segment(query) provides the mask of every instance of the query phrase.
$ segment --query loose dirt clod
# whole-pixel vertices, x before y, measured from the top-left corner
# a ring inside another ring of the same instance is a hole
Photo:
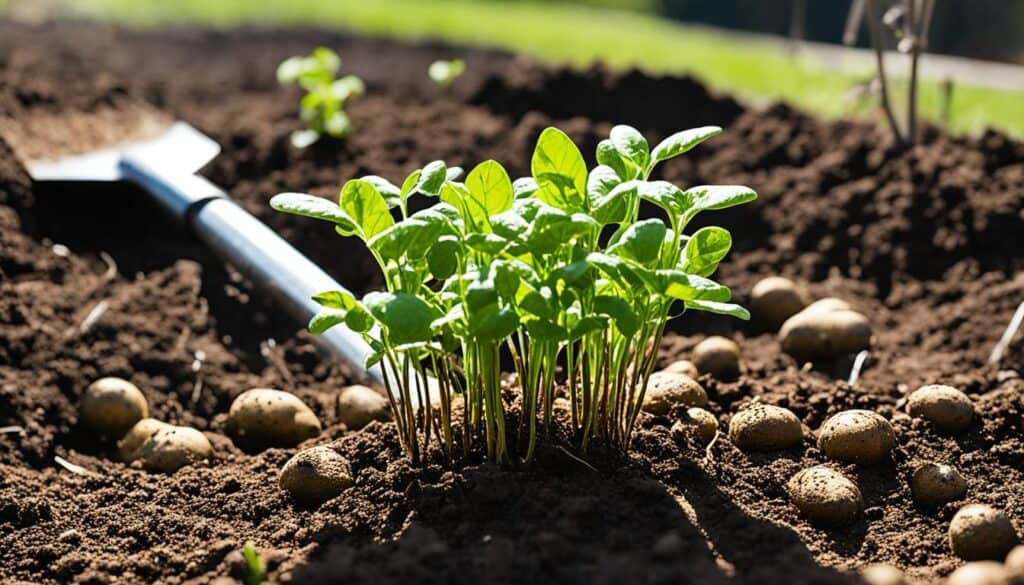
[[[754,404],[736,413],[732,418],[729,425],[729,438],[739,448],[743,450],[769,451],[789,448],[800,444],[803,439],[803,430],[799,419],[792,411],[778,406],[763,404]]]
[[[915,391],[907,399],[907,411],[911,416],[928,420],[941,431],[952,434],[964,431],[971,425],[975,415],[973,403],[964,393],[950,386],[934,384],[923,386]]]
[[[968,487],[967,482],[955,468],[948,465],[933,463],[926,463],[914,470],[910,485],[914,499],[918,504],[926,506],[935,506],[960,499],[965,495]]]
[[[692,378],[682,374],[661,371],[651,375],[647,385],[643,406],[643,410],[651,414],[660,415],[668,414],[674,406],[703,407],[708,404],[707,394],[701,385]]]
[[[711,336],[699,343],[692,352],[692,362],[701,374],[710,374],[716,378],[727,380],[736,377],[740,371],[740,347],[730,339],[719,336]]]
[[[231,405],[228,416],[228,428],[239,443],[249,447],[292,446],[321,433],[321,424],[315,414],[301,399],[290,393],[268,388],[255,388],[247,391],[238,396]]]
[[[787,490],[791,499],[798,509],[814,523],[832,526],[849,524],[856,518],[863,506],[863,500],[859,489],[856,484],[841,474],[825,466],[816,466],[802,471],[793,476],[787,484]]]
[[[349,462],[329,446],[317,446],[300,452],[287,461],[280,472],[279,485],[295,499],[308,504],[318,504],[335,497],[354,483]]]
[[[825,422],[819,431],[818,446],[827,457],[845,462],[869,464],[877,462],[887,457],[895,442],[895,435],[891,425],[885,418],[875,412],[864,410],[847,410],[834,415]]]
[[[338,398],[337,412],[339,420],[352,430],[357,430],[361,429],[373,421],[388,421],[391,417],[390,403],[386,397],[368,387],[360,385],[355,385],[344,388]]]
[[[863,568],[860,572],[860,576],[867,585],[909,585],[905,575],[902,570],[892,565],[884,564],[874,564]]]
[[[834,359],[844,355],[856,353],[868,348],[871,342],[872,330],[870,323],[864,315],[848,308],[846,303],[838,299],[822,299],[789,318],[781,327],[779,337],[783,351],[801,362]]]
[[[674,423],[670,430],[673,436],[680,440],[692,439],[701,446],[706,446],[715,438],[719,428],[718,421],[712,413],[702,408],[687,408],[685,416]]]
[[[1013,576],[1002,564],[992,561],[978,561],[968,563],[960,567],[950,574],[946,581],[946,585],[1013,585],[1014,581]]]
[[[806,294],[798,285],[788,278],[773,276],[761,280],[752,288],[750,306],[753,319],[765,327],[775,331],[789,318],[804,309],[807,303]]]
[[[141,460],[144,468],[150,471],[173,473],[182,467],[201,460],[211,458],[213,451],[212,445],[203,433],[191,427],[177,426],[170,426],[159,429],[143,442],[136,452],[137,458]]]
[[[80,407],[80,420],[86,427],[110,437],[118,438],[122,436],[138,421],[148,416],[149,409],[144,395],[135,385],[126,380],[113,377],[104,377],[90,384],[81,400]]]
[[[982,504],[969,504],[958,511],[951,521],[948,533],[951,547],[956,555],[968,561],[989,560],[1002,561],[1006,556],[1019,542],[1015,529],[1010,519],[1004,512]]]

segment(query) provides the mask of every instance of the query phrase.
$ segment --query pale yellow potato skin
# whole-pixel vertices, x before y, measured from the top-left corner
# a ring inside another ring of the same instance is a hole
[[[707,394],[701,385],[694,379],[683,374],[662,371],[653,373],[650,377],[646,389],[642,409],[646,412],[656,415],[667,415],[674,406],[703,407],[708,404]]]
[[[946,581],[946,585],[1013,585],[1012,573],[998,562],[990,561],[977,561],[968,563],[960,567],[950,574]]]
[[[829,458],[845,462],[865,464],[875,463],[887,458],[895,442],[895,434],[891,425],[883,416],[871,411],[854,409],[840,412],[825,421],[818,433],[818,448]]]
[[[772,276],[763,279],[756,283],[751,292],[750,308],[753,319],[757,322],[766,327],[776,330],[789,318],[804,309],[807,304],[807,297],[803,289],[786,277]]]
[[[89,385],[81,400],[79,410],[81,423],[92,430],[113,438],[121,438],[136,422],[149,416],[149,408],[144,395],[136,386],[127,380],[111,377],[104,377]]]
[[[122,460],[129,462],[138,458],[138,451],[145,442],[149,438],[161,429],[173,427],[171,425],[152,418],[146,418],[137,422],[118,443],[118,447]]]
[[[692,438],[703,447],[707,445],[715,438],[719,428],[718,421],[712,413],[702,408],[693,407],[688,409],[684,418],[675,422],[670,430],[672,435],[681,439]]]
[[[285,463],[279,475],[279,486],[299,502],[310,504],[318,504],[337,496],[346,488],[354,484],[350,463],[346,459],[328,446],[316,446],[298,453]]]
[[[787,484],[787,490],[791,499],[798,509],[814,523],[829,526],[845,525],[854,521],[864,506],[862,495],[856,484],[838,472],[824,466],[817,466],[801,471],[793,476]]]
[[[191,427],[175,426],[161,428],[144,441],[137,451],[138,457],[142,462],[144,468],[150,471],[169,473],[173,473],[182,467],[211,457],[213,452],[212,445],[203,433]]]
[[[730,379],[740,374],[740,348],[735,342],[727,338],[719,336],[712,336],[698,343],[693,350],[691,356],[692,362],[701,374],[709,374],[718,379]]]
[[[939,430],[945,433],[953,434],[962,432],[969,428],[975,417],[975,411],[973,403],[969,397],[957,389],[950,386],[938,384],[929,384],[916,390],[907,398],[907,411],[912,417],[925,419],[929,421]]]
[[[678,360],[665,367],[662,371],[674,373],[678,373],[686,375],[696,379],[701,375],[692,361],[686,360]]]
[[[860,576],[867,585],[910,585],[903,571],[896,567],[888,564],[880,563],[867,566],[860,571]]]
[[[951,549],[959,557],[968,561],[991,560],[1002,561],[1006,556],[1019,542],[1019,538],[1010,519],[1004,512],[982,504],[969,504],[958,511],[951,521],[948,533]]]
[[[960,499],[966,494],[968,486],[966,481],[954,467],[947,465],[932,463],[926,463],[916,468],[911,478],[910,486],[915,502],[924,506],[936,506]]]
[[[350,429],[355,430],[361,429],[373,421],[386,421],[391,419],[391,408],[389,400],[384,396],[368,387],[360,385],[354,385],[343,389],[338,399],[337,411],[338,419]]]
[[[320,422],[313,411],[299,398],[290,393],[268,388],[256,388],[247,391],[238,396],[231,405],[228,415],[228,429],[238,442],[249,446],[268,447],[290,447],[319,434],[322,428]]]
[[[867,318],[860,313],[849,309],[840,308],[838,298],[831,309],[816,303],[788,319],[783,325],[779,333],[780,344],[784,352],[803,362],[834,359],[844,355],[857,353],[870,347],[872,336],[872,328]]]
[[[803,439],[803,429],[799,419],[793,412],[785,408],[766,404],[755,404],[737,412],[730,421],[728,432],[730,440],[740,449],[746,451],[768,451],[785,449],[799,445]]]
[[[1024,577],[1024,545],[1017,545],[1007,556],[1005,562],[1006,567],[1013,575],[1020,577]]]

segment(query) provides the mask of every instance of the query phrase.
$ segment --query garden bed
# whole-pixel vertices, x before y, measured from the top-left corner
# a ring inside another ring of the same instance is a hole
[[[728,335],[742,346],[744,373],[732,383],[701,378],[722,426],[741,404],[755,398],[792,409],[811,430],[843,408],[869,408],[892,420],[898,441],[890,460],[873,466],[841,466],[860,486],[867,506],[860,520],[845,529],[821,530],[801,518],[783,485],[794,472],[824,460],[812,443],[779,453],[746,454],[722,439],[707,454],[672,440],[667,418],[643,418],[628,460],[594,451],[581,462],[555,448],[527,467],[509,468],[471,461],[451,469],[432,462],[420,470],[407,465],[389,424],[349,433],[336,419],[332,402],[353,373],[319,358],[309,336],[128,187],[98,190],[75,186],[34,187],[2,142],[0,160],[0,425],[25,429],[0,436],[0,582],[205,583],[237,573],[241,543],[252,539],[269,562],[272,581],[400,583],[857,582],[851,571],[870,562],[889,562],[927,579],[946,574],[961,563],[950,552],[945,533],[957,503],[929,511],[915,508],[906,481],[915,465],[928,460],[955,464],[970,482],[967,500],[993,504],[1024,525],[1024,348],[1014,344],[998,368],[985,362],[1024,293],[1024,146],[993,131],[977,138],[951,137],[929,127],[919,147],[891,149],[884,129],[861,121],[822,122],[782,105],[753,111],[686,78],[657,78],[634,72],[552,70],[500,53],[381,41],[310,30],[168,31],[142,33],[86,24],[18,25],[0,21],[0,116],[117,110],[139,97],[211,135],[225,150],[203,173],[335,276],[356,291],[371,289],[377,277],[369,256],[325,226],[270,211],[267,199],[286,189],[332,196],[347,178],[372,173],[396,180],[435,158],[465,167],[495,157],[516,177],[527,174],[537,133],[550,124],[566,130],[588,157],[613,123],[632,123],[653,141],[681,128],[717,123],[727,131],[691,153],[663,165],[663,178],[682,184],[733,183],[755,187],[759,201],[712,217],[734,234],[734,251],[717,275],[743,302],[758,279],[776,273],[807,282],[814,295],[847,298],[871,319],[877,338],[858,386],[843,383],[846,371],[804,371],[780,350],[776,336],[730,318],[686,315],[664,342],[661,364],[682,358],[709,333]],[[313,407],[327,428],[308,445],[333,441],[353,464],[357,485],[317,509],[295,506],[277,486],[278,469],[296,450],[239,451],[224,435],[225,415],[233,397],[253,386],[293,391]],[[127,377],[144,390],[155,417],[210,432],[215,459],[165,477],[119,463],[115,448],[76,426],[78,397],[91,381],[103,375]],[[297,126],[296,93],[279,88],[273,75],[277,62],[318,45],[332,46],[368,86],[348,107],[356,131],[346,143],[325,141],[300,152],[288,143]],[[968,433],[949,438],[902,414],[905,393],[931,381],[955,385],[974,399],[980,416]],[[440,96],[424,72],[433,58],[465,57],[469,69],[449,97]],[[57,455],[89,471],[74,475],[54,463]],[[81,325],[100,302],[107,308],[90,326]]]

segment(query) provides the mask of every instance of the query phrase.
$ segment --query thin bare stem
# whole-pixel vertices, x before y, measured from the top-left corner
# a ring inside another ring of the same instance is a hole
[[[892,109],[889,94],[888,82],[884,66],[884,43],[880,25],[881,19],[878,9],[877,0],[866,0],[869,10],[868,22],[875,54],[880,85],[880,101],[894,138],[899,145],[905,142]]]

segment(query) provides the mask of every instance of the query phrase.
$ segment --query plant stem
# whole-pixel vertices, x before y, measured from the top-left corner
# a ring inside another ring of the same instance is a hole
[[[884,67],[884,42],[880,28],[880,15],[878,9],[877,0],[867,0],[869,11],[868,22],[876,57],[876,61],[881,94],[880,99],[882,107],[895,140],[899,144],[903,144],[904,140],[893,112],[889,97],[888,82]]]

